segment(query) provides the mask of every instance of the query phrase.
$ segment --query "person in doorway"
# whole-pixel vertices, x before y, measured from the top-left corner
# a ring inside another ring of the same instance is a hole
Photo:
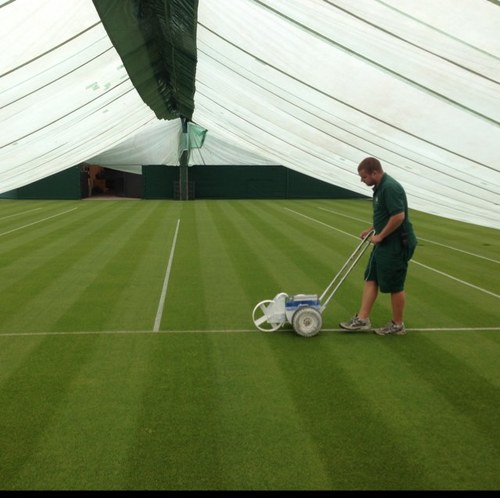
[[[406,334],[403,318],[406,295],[404,289],[408,265],[416,247],[417,241],[413,228],[408,216],[408,204],[404,188],[393,178],[385,173],[379,160],[371,156],[362,160],[358,167],[358,173],[362,182],[373,188],[373,226],[362,232],[360,236],[364,238],[374,230],[371,241],[374,246],[369,258],[364,275],[364,285],[360,307],[358,313],[349,321],[339,323],[340,327],[349,331],[371,330],[370,313],[379,293],[390,293],[392,312],[392,319],[383,327],[373,331],[379,335],[402,335]]]

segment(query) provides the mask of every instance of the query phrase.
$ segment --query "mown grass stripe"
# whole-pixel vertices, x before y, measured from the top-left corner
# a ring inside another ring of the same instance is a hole
[[[43,438],[43,434],[57,416],[57,410],[66,403],[67,396],[71,389],[71,383],[82,367],[84,362],[94,350],[96,337],[85,338],[83,342],[74,337],[73,341],[56,344],[57,338],[47,337],[36,345],[4,382],[0,391],[0,403],[2,407],[2,427],[1,444],[2,450],[1,465],[2,471],[0,481],[2,489],[34,489],[43,480],[42,476],[32,472],[31,464],[36,455],[38,444]],[[46,448],[45,456],[52,454],[50,449]],[[18,404],[15,400],[23,401],[24,408]],[[40,461],[34,467],[39,468]],[[50,464],[50,458],[45,462]]]
[[[202,268],[201,282],[205,286],[207,327],[214,328],[218,322],[223,327],[230,327],[237,323],[248,323],[249,315],[244,313],[248,300],[246,293],[248,284],[252,282],[249,271],[253,268],[251,261],[255,256],[253,245],[246,245],[244,240],[239,236],[239,230],[235,228],[236,222],[233,217],[237,214],[230,209],[223,209],[221,203],[217,201],[212,201],[204,204],[204,209],[207,233],[215,251],[212,255],[211,261],[207,266]],[[244,260],[249,264],[241,265]]]
[[[453,347],[458,338],[449,336],[444,348],[434,340],[435,335],[416,336],[401,346],[388,342],[382,344],[409,367],[407,372],[399,372],[395,364],[386,369],[388,375],[396,375],[401,378],[416,379],[413,386],[407,386],[407,399],[416,402],[413,410],[410,405],[405,407],[412,416],[408,424],[410,431],[418,422],[421,428],[420,434],[414,429],[411,433],[417,446],[421,447],[422,459],[426,459],[425,451],[432,451],[435,470],[435,477],[439,482],[450,470],[455,472],[455,478],[450,481],[450,488],[459,489],[467,482],[469,486],[482,486],[495,481],[498,471],[496,464],[500,455],[500,451],[495,436],[499,434],[498,423],[498,410],[500,406],[500,390],[483,375],[479,375],[462,356],[459,349]],[[481,461],[483,477],[477,478],[468,471],[475,461]],[[403,437],[408,438],[409,431],[404,432],[404,426],[400,423],[407,419],[403,418],[396,423]],[[449,461],[449,446],[455,447],[453,462]],[[492,369],[496,370],[494,363],[483,357],[482,360]],[[418,409],[418,404],[425,401],[425,409]],[[398,384],[400,390],[404,390],[404,384]],[[419,397],[417,389],[422,390]],[[482,361],[477,357],[476,362]]]

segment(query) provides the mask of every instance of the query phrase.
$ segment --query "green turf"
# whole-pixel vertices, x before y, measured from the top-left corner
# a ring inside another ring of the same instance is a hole
[[[500,487],[500,317],[498,310],[500,287],[498,231],[451,221],[417,212],[411,213],[420,243],[409,271],[406,323],[410,331],[405,337],[379,337],[369,333],[339,332],[337,323],[357,311],[362,285],[363,262],[355,268],[323,313],[323,329],[318,336],[304,340],[288,326],[275,333],[258,332],[251,319],[254,305],[279,293],[321,293],[359,241],[355,238],[370,221],[370,202],[321,200],[259,201],[0,201],[0,490],[398,490],[494,490]],[[382,294],[371,319],[376,326],[386,321],[390,312],[389,298]],[[166,290],[164,307],[158,310],[162,289]],[[160,332],[153,332],[156,318],[161,317]]]

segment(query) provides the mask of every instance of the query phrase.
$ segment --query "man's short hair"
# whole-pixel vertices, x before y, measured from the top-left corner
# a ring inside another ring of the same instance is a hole
[[[361,161],[358,166],[358,172],[362,170],[363,170],[370,174],[374,172],[374,171],[381,172],[383,171],[382,166],[379,160],[373,157],[368,157]]]

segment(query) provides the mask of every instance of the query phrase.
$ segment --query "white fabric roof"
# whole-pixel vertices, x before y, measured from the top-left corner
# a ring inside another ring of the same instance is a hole
[[[273,0],[199,0],[197,36],[198,58],[193,121],[209,130],[202,149],[191,152],[191,164],[280,164],[355,192],[370,194],[355,172],[357,164],[366,156],[379,157],[387,172],[402,182],[407,191],[411,209],[500,229],[500,6],[489,0]],[[133,169],[142,164],[176,164],[180,121],[160,121],[137,94],[102,25],[91,0],[0,0],[0,194],[83,162]]]

